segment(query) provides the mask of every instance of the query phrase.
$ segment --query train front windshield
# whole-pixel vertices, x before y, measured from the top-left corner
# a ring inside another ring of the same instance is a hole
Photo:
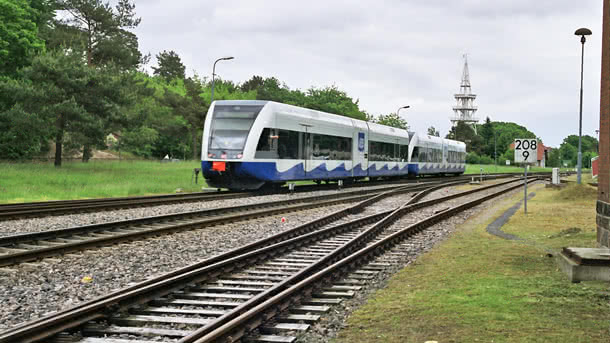
[[[214,109],[209,139],[208,150],[208,157],[213,158],[241,158],[248,134],[256,118],[263,106],[257,105],[217,105]]]

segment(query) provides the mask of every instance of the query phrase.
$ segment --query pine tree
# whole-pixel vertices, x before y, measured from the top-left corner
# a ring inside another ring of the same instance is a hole
[[[164,51],[156,55],[158,67],[152,67],[154,75],[160,76],[168,82],[172,80],[177,78],[182,80],[185,79],[185,66],[182,62],[180,58],[174,51],[170,50],[169,52],[164,50]]]
[[[55,44],[76,48],[82,48],[86,52],[87,62],[89,66],[111,63],[120,66],[123,70],[135,69],[144,59],[138,49],[137,37],[127,30],[137,27],[142,19],[135,17],[135,5],[128,0],[120,0],[113,10],[108,2],[104,3],[100,0],[57,0],[58,9],[65,11],[70,15],[58,21],[56,27],[56,35],[62,41]]]

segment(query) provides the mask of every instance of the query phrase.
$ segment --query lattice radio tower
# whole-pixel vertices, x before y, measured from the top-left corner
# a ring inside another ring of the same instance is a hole
[[[467,59],[467,55],[463,55],[464,59],[464,66],[460,88],[460,92],[458,94],[454,94],[457,104],[453,108],[454,116],[450,119],[454,127],[461,121],[473,126],[475,132],[476,134],[476,125],[479,120],[474,116],[478,108],[473,104],[477,94],[472,94],[471,89]]]

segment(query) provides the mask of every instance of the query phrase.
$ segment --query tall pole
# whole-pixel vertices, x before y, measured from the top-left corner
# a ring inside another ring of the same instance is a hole
[[[525,196],[523,198],[523,210],[527,215],[527,163],[523,163],[523,184],[524,186],[523,191]]]
[[[584,34],[581,38],[582,47],[581,56],[581,67],[580,90],[580,94],[579,117],[579,136],[577,162],[577,184],[581,184],[582,162],[581,140],[582,130],[582,114],[583,92],[583,79],[584,57],[584,44],[586,39],[585,39]]]
[[[399,107],[396,113],[397,115],[398,117],[399,115],[399,111],[402,109],[407,109],[411,107],[408,105],[400,107]]]
[[[230,60],[235,58],[233,57],[224,57],[216,60],[213,65],[212,81],[211,92],[211,97],[210,106],[214,99],[215,75],[215,69],[216,63],[222,60]]]
[[[582,114],[583,92],[583,82],[584,60],[584,45],[586,41],[585,35],[591,35],[592,32],[588,29],[584,28],[579,28],[581,29],[576,30],[575,35],[581,35],[581,65],[580,88],[580,93],[579,116],[579,139],[577,161],[577,184],[581,184],[582,162],[581,140],[582,132]]]
[[[498,150],[496,146],[496,130],[494,130],[494,163],[496,166],[496,173],[498,173],[498,161],[497,152]]]

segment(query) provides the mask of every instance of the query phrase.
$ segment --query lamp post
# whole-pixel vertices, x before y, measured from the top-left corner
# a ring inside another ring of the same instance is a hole
[[[497,174],[497,144],[496,131],[492,123],[493,123],[490,119],[489,123],[491,124],[491,128],[493,132],[494,138],[494,160],[495,170]],[[488,119],[490,118],[488,117],[487,117]]]
[[[398,117],[399,114],[399,111],[402,109],[407,109],[411,107],[408,105],[400,107],[399,107],[396,113]]]
[[[231,56],[230,57],[226,57],[220,58],[215,61],[213,65],[212,81],[211,98],[210,106],[213,101],[214,97],[214,93],[215,75],[215,69],[216,63],[222,60],[231,60],[235,58]]]
[[[581,54],[581,66],[580,89],[580,96],[579,119],[579,139],[577,161],[577,184],[581,184],[582,155],[581,146],[582,124],[582,113],[583,91],[583,79],[584,57],[584,45],[586,41],[585,36],[592,34],[591,30],[585,28],[581,28],[575,31],[575,35],[581,36],[581,43],[582,47]]]
[[[399,112],[402,109],[407,109],[411,107],[408,105],[400,107],[399,107],[396,113],[396,114],[399,120],[399,117],[400,119]],[[406,129],[408,129],[408,124],[407,127]]]

